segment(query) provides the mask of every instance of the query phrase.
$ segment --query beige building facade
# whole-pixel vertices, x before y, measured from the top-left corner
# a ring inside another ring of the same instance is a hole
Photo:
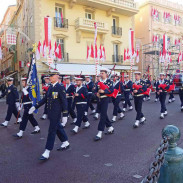
[[[140,51],[141,59],[141,64],[139,64],[139,68],[145,73],[147,70],[148,66],[150,66],[150,71],[152,75],[157,76],[159,72],[166,71],[166,68],[162,65],[158,63],[159,59],[159,52],[162,48],[163,38],[163,34],[167,34],[168,38],[169,50],[172,54],[173,61],[170,65],[169,73],[173,73],[181,67],[177,63],[178,54],[180,51],[182,46],[183,30],[183,6],[179,4],[167,1],[168,0],[142,0],[138,5],[139,9],[139,13],[135,17],[135,22],[136,38],[141,46],[141,53]]]

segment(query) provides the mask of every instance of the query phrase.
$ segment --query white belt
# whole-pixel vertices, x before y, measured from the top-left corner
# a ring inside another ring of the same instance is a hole
[[[121,94],[116,95],[119,96],[121,96]]]
[[[125,89],[125,91],[130,91],[130,89]]]
[[[72,96],[66,96],[66,98],[72,98]]]
[[[32,102],[27,102],[23,103],[24,105],[28,104],[32,104],[34,102],[30,101]]]
[[[77,102],[79,103],[75,103],[78,104],[87,104],[87,102]]]
[[[88,94],[92,94],[94,92],[88,92]]]

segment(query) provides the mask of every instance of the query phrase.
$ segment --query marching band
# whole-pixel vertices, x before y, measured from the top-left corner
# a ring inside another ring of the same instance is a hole
[[[106,69],[102,69],[94,82],[91,76],[87,75],[85,77],[81,74],[73,78],[67,75],[61,76],[55,71],[44,77],[44,83],[42,88],[43,94],[43,99],[34,105],[30,98],[29,93],[30,88],[27,84],[27,78],[21,78],[23,90],[20,99],[17,89],[13,84],[13,78],[6,78],[8,87],[2,94],[0,98],[6,97],[6,102],[8,106],[7,114],[5,120],[1,125],[3,127],[7,127],[13,113],[15,115],[17,125],[19,122],[19,132],[13,136],[18,139],[22,138],[29,120],[34,128],[33,134],[38,134],[41,130],[33,114],[37,109],[44,105],[44,112],[41,118],[43,120],[48,119],[50,122],[45,149],[39,160],[47,160],[50,156],[50,152],[53,150],[56,134],[62,143],[57,150],[64,150],[69,148],[70,144],[68,140],[68,137],[64,129],[67,124],[68,118],[71,117],[74,128],[70,131],[74,134],[79,133],[83,121],[83,129],[89,129],[90,125],[92,125],[89,121],[88,116],[90,108],[94,119],[99,120],[98,127],[98,131],[93,141],[100,141],[103,137],[103,133],[106,127],[107,129],[105,133],[106,135],[110,135],[114,133],[114,128],[112,124],[117,121],[118,113],[119,115],[119,120],[123,120],[125,116],[128,107],[129,111],[133,111],[133,106],[131,102],[132,97],[134,100],[134,106],[136,113],[136,119],[133,128],[137,128],[145,123],[146,119],[143,113],[143,105],[144,99],[150,100],[150,93],[153,87],[149,77],[145,76],[144,81],[142,78],[141,72],[134,72],[135,78],[134,84],[129,78],[129,75],[125,74],[123,77],[116,74],[110,76]],[[173,102],[175,99],[173,95],[174,85],[173,81],[167,81],[165,73],[160,73],[159,78],[154,84],[156,94],[155,101],[160,101],[161,107],[160,119],[164,119],[167,114],[168,114],[165,101],[166,101],[167,93],[170,93],[169,101]],[[112,120],[109,119],[108,114],[109,102],[113,103],[112,108],[113,116]],[[183,112],[183,88],[180,86],[179,93],[181,104],[181,109]],[[20,112],[24,107],[23,118],[21,118]],[[96,107],[93,106],[93,99],[96,103]]]

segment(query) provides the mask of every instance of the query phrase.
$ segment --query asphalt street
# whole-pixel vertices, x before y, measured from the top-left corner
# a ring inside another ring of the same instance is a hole
[[[106,136],[104,135],[102,140],[98,142],[94,142],[93,139],[97,132],[98,121],[93,120],[93,116],[89,115],[90,128],[86,130],[81,129],[77,135],[74,135],[69,131],[74,127],[70,125],[71,119],[69,121],[65,129],[68,135],[71,146],[69,150],[61,152],[56,151],[56,148],[61,145],[57,137],[56,139],[55,146],[48,161],[44,162],[40,162],[38,159],[43,152],[46,141],[49,122],[48,119],[44,121],[40,120],[43,111],[43,107],[39,109],[39,113],[35,116],[38,121],[41,128],[41,134],[33,135],[29,134],[33,131],[33,127],[29,123],[23,138],[19,140],[15,139],[12,135],[18,132],[18,125],[14,125],[15,117],[13,116],[7,128],[0,127],[0,183],[140,183],[143,177],[148,173],[148,169],[154,157],[155,152],[159,145],[161,140],[161,131],[166,125],[171,124],[176,125],[183,133],[183,123],[182,118],[183,114],[180,110],[180,101],[177,94],[175,103],[167,104],[168,116],[162,120],[159,118],[160,114],[160,102],[154,103],[154,95],[152,95],[151,100],[143,103],[143,111],[147,119],[146,124],[137,129],[132,129],[135,119],[135,110],[126,112],[123,120],[114,123],[115,133],[112,135]],[[0,101],[0,121],[3,122],[6,114],[7,106],[4,101]],[[112,114],[113,106],[111,103],[108,110],[108,115],[112,120]],[[183,148],[183,136],[179,142],[179,146]]]

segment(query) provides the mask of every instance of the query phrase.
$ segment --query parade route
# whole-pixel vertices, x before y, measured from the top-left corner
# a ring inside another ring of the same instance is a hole
[[[39,119],[42,114],[43,108],[39,109],[39,114],[35,116],[38,121],[41,128],[41,133],[37,135],[30,135],[33,129],[29,123],[23,138],[18,140],[14,139],[12,135],[18,132],[18,125],[14,124],[15,120],[14,115],[9,124],[8,128],[0,127],[0,132],[1,136],[0,141],[0,183],[74,183],[140,183],[143,177],[148,173],[148,169],[161,140],[161,132],[162,128],[169,124],[174,124],[183,132],[183,124],[181,120],[183,114],[180,110],[180,102],[178,96],[176,96],[176,102],[167,105],[168,111],[168,116],[163,120],[159,120],[160,112],[160,103],[154,103],[154,94],[151,100],[144,103],[143,108],[144,113],[147,119],[147,123],[136,130],[132,128],[135,118],[135,111],[125,113],[125,118],[121,121],[117,121],[114,125],[115,131],[114,135],[106,136],[104,135],[102,140],[98,142],[94,142],[93,139],[97,132],[98,121],[94,121],[92,115],[89,115],[89,120],[91,123],[91,127],[86,130],[81,129],[77,135],[72,135],[70,130],[74,127],[70,125],[71,119],[65,128],[71,145],[69,150],[62,152],[55,151],[59,145],[57,137],[54,148],[48,161],[44,162],[39,161],[38,159],[43,151],[45,146],[49,122],[48,120],[43,121]],[[0,121],[3,122],[6,114],[6,106],[5,102],[1,102],[0,109]],[[113,107],[111,103],[108,112],[111,119]],[[183,147],[182,141],[183,137],[180,138],[179,147]]]

